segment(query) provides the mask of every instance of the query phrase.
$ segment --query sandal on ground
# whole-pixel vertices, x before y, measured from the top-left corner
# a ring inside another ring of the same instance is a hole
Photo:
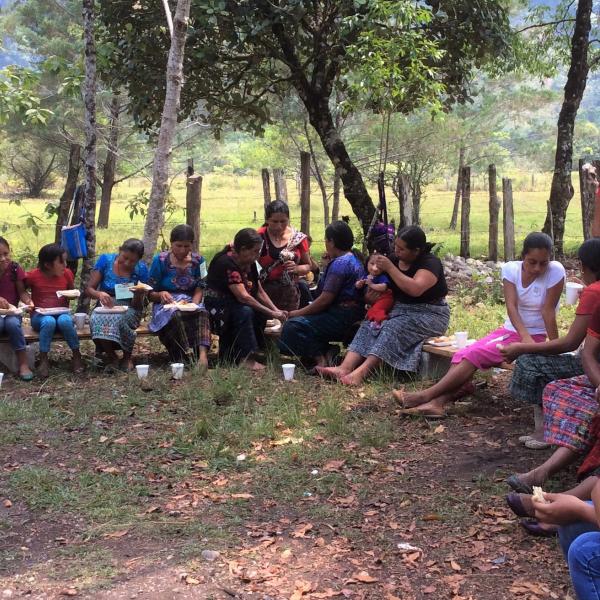
[[[530,495],[534,492],[532,486],[522,481],[518,478],[515,473],[506,479],[506,484],[510,487],[516,492]]]
[[[24,382],[29,382],[33,380],[34,376],[35,375],[31,372],[29,373],[23,374],[19,374],[19,379]]]
[[[544,527],[536,520],[524,520],[519,522],[520,526],[531,535],[536,537],[540,537],[549,538],[558,536],[558,531],[556,528],[550,529]]]
[[[549,448],[552,445],[543,441],[532,438],[524,442],[525,447],[529,449],[540,450]]]
[[[522,435],[518,437],[518,441],[521,443],[525,444],[525,442],[535,438],[531,435],[527,434],[528,435]]]
[[[516,492],[512,492],[507,494],[505,498],[507,504],[514,514],[519,517],[529,517],[531,516],[527,511],[522,501],[520,494]]]
[[[448,415],[445,413],[433,413],[426,411],[421,411],[414,408],[409,408],[407,409],[402,409],[397,413],[402,416],[419,417],[423,417],[428,419],[437,420],[445,419]]]

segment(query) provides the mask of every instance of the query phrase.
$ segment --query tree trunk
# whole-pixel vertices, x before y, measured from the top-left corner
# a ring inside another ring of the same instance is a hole
[[[300,152],[300,159],[301,164],[300,171],[300,194],[301,216],[301,225],[300,230],[307,235],[310,235],[310,170],[311,156],[309,152]]]
[[[398,187],[399,209],[399,227],[401,228],[412,225],[414,224],[413,213],[413,208],[411,204],[411,187],[410,177],[405,174],[400,174],[398,177]]]
[[[324,224],[325,228],[330,224],[329,201],[326,187],[317,159],[313,144],[309,132],[308,124],[306,120],[304,120],[304,130],[308,145],[311,159],[313,164],[315,177],[317,181],[321,194],[322,198],[324,218]]]
[[[75,194],[80,167],[80,159],[81,147],[77,144],[71,143],[69,149],[69,156],[68,169],[64,192],[60,198],[59,203],[55,233],[55,243],[60,243],[61,239],[61,231],[62,227],[67,225],[67,220],[70,208]]]
[[[344,143],[335,126],[327,98],[316,98],[300,93],[301,98],[306,106],[311,124],[319,136],[324,149],[340,177],[343,184],[344,193],[361,225],[366,236],[375,212],[375,207],[370,197],[363,179],[359,171],[354,164],[348,153]]]
[[[95,12],[95,0],[83,0],[84,52],[85,77],[84,82],[84,125],[85,137],[84,160],[84,216],[86,231],[86,238],[87,256],[82,263],[80,290],[85,290],[95,259],[95,245],[96,241],[95,228],[96,204],[96,62],[96,52],[94,32]],[[91,300],[82,293],[78,306],[78,312],[87,312]]]
[[[457,181],[452,215],[449,227],[453,230],[455,230],[457,225],[459,208],[460,204],[462,186],[462,182],[461,178],[462,170],[464,166],[465,156],[465,148],[461,145],[459,149],[459,159]]]
[[[504,261],[512,261],[515,257],[515,249],[514,216],[513,203],[512,180],[507,178],[503,178],[502,183],[503,203],[502,201],[503,213],[504,247]]]
[[[186,224],[192,227],[194,231],[194,241],[192,245],[193,252],[199,253],[200,243],[200,236],[201,232],[200,227],[201,204],[202,176],[198,175],[190,175],[187,180],[186,201]]]
[[[288,204],[288,198],[287,187],[284,170],[283,168],[273,168],[273,176],[275,192],[275,200],[282,201],[286,204]]]
[[[120,102],[119,95],[115,95],[112,99],[110,107],[108,143],[106,159],[103,168],[103,176],[100,207],[97,226],[100,228],[107,228],[109,224],[109,219],[112,191],[114,186],[116,167],[118,146],[119,126]]]
[[[584,241],[592,237],[592,225],[594,218],[594,212],[596,185],[596,181],[588,175],[588,171],[583,169],[585,162],[583,159],[579,159],[579,163],[578,167],[579,173],[580,193],[582,212],[582,224]]]
[[[591,27],[592,0],[579,0],[576,13],[575,22],[571,43],[571,61],[566,83],[564,87],[564,98],[557,124],[557,139],[554,170],[549,201],[549,209],[543,231],[553,236],[557,256],[562,258],[566,214],[569,203],[574,194],[574,190],[571,179],[574,129],[577,112],[585,90],[589,68],[588,59],[589,36]]]
[[[498,260],[498,231],[499,205],[497,193],[497,175],[495,165],[490,164],[488,168],[489,194],[489,233],[488,254],[489,260],[496,261]]]
[[[466,166],[461,169],[460,180],[461,178],[461,220],[460,231],[461,235],[460,244],[460,256],[464,258],[470,258],[470,204],[471,182],[470,167]]]
[[[266,167],[261,170],[261,174],[263,189],[264,207],[265,217],[266,219],[266,208],[271,201],[270,184],[270,178],[269,171]]]
[[[169,52],[166,75],[166,90],[160,129],[153,167],[153,179],[143,238],[146,259],[150,260],[156,249],[159,234],[164,223],[164,209],[167,190],[170,155],[177,119],[181,90],[183,83],[183,61],[191,0],[178,0],[173,23],[174,29]]]
[[[341,187],[341,178],[337,170],[334,175],[333,188],[333,197],[331,215],[331,222],[339,220],[340,195]]]

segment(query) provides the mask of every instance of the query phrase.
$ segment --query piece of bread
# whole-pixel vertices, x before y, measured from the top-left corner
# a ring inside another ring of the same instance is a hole
[[[129,288],[131,291],[136,291],[140,290],[145,291],[149,291],[153,289],[151,286],[142,282],[138,282],[138,283],[134,285]]]
[[[542,503],[547,503],[546,499],[544,497],[542,487],[538,486],[533,486],[533,490],[532,499],[537,502]]]

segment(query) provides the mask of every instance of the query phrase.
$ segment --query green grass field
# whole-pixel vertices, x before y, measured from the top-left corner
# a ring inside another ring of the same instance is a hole
[[[261,180],[258,176],[232,176],[209,174],[203,180],[201,247],[203,253],[209,258],[231,239],[237,230],[243,227],[260,225],[263,205]],[[59,183],[56,188],[49,190],[44,199],[23,199],[19,206],[6,194],[0,194],[0,209],[3,215],[0,230],[13,246],[14,255],[30,265],[40,246],[54,240],[54,219],[45,218],[44,211],[47,202],[56,202],[62,191]],[[533,192],[528,174],[517,174],[514,178],[514,204],[517,247],[527,233],[541,228],[544,221],[550,180],[549,175],[537,176]],[[131,221],[126,209],[128,200],[143,190],[150,191],[150,183],[143,179],[128,181],[116,187],[113,196],[110,229],[98,231],[98,252],[114,251],[125,238],[142,235],[143,219],[138,216]],[[444,252],[458,253],[460,242],[459,232],[448,229],[453,203],[453,190],[443,190],[439,185],[432,185],[426,191],[421,211],[422,224],[430,239],[444,244]],[[488,196],[485,190],[474,190],[471,199],[471,256],[481,256],[487,254],[488,240]],[[574,250],[582,240],[579,194],[577,187],[568,213],[565,243],[567,250]],[[314,254],[323,250],[323,212],[319,190],[315,185],[312,190],[311,233],[314,239]],[[179,208],[166,225],[164,231],[167,238],[170,226],[184,221],[185,181],[181,176],[173,183],[172,191]],[[300,216],[299,199],[294,180],[289,179],[287,184],[293,223],[299,226]],[[389,190],[388,199],[390,218],[398,220],[398,202]],[[355,231],[360,229],[348,203],[343,199],[340,214],[352,216]],[[37,236],[26,223],[28,214],[37,217],[39,232]],[[575,176],[573,180],[576,187],[578,182]]]

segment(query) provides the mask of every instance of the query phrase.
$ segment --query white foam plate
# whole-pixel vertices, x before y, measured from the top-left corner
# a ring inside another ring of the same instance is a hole
[[[10,304],[8,309],[0,309],[0,316],[18,316],[22,314],[22,309],[20,308],[15,307],[14,305]]]
[[[67,314],[70,313],[70,308],[66,307],[44,308],[37,308],[36,306],[35,311],[42,315],[55,316],[63,314]]]
[[[185,304],[181,304],[176,302],[169,304],[165,305],[165,308],[178,310],[182,312],[194,312],[199,309],[198,305],[193,303]]]
[[[95,308],[93,312],[100,314],[120,314],[126,312],[129,308],[126,306],[119,305],[111,308],[102,306]]]
[[[79,298],[81,294],[79,290],[72,289],[70,290],[65,290],[57,291],[56,293],[57,297],[64,297],[70,299],[72,299]]]

